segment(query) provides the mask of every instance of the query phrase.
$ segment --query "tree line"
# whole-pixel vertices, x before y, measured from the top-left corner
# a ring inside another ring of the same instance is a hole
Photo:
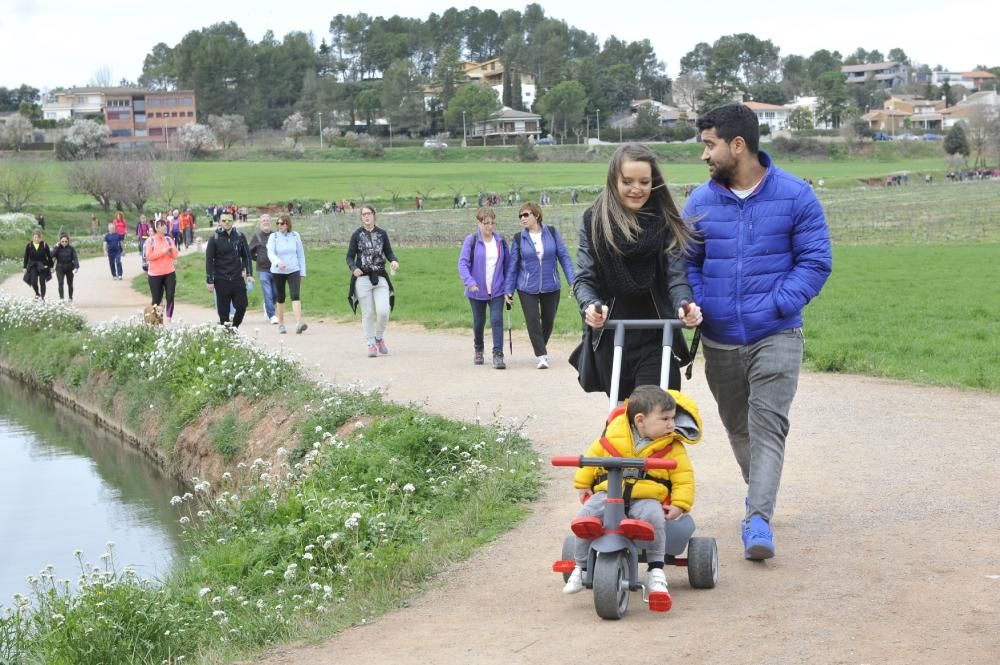
[[[861,48],[846,56],[823,48],[810,55],[781,55],[779,46],[746,33],[722,36],[713,43],[697,43],[682,59],[680,72],[672,81],[648,40],[627,42],[611,37],[599,44],[596,36],[547,15],[540,4],[528,4],[524,10],[454,9],[421,18],[337,14],[318,47],[305,32],[290,32],[280,40],[269,30],[258,43],[250,40],[234,20],[188,32],[176,45],[157,43],[145,57],[139,85],[154,89],[193,89],[197,95],[199,123],[227,116],[241,117],[249,129],[279,128],[298,112],[310,131],[319,132],[325,117],[328,128],[339,120],[371,126],[381,117],[402,134],[462,133],[464,122],[482,120],[503,105],[542,114],[548,131],[565,137],[626,110],[632,99],[649,98],[700,111],[738,98],[782,105],[803,94],[819,97],[819,120],[837,126],[871,108],[880,107],[885,93],[875,81],[847,85],[840,66],[893,60],[911,66],[913,77],[900,91],[957,102],[957,91],[929,84],[930,66],[914,64],[901,48],[886,52]],[[483,62],[496,58],[507,73],[501,95],[469,84],[463,72],[463,61]],[[37,90],[24,85],[15,90],[0,89],[0,110],[13,109],[40,120]],[[529,74],[537,87],[534,101],[528,104],[521,88],[522,74]],[[639,119],[654,128],[655,117]],[[1000,67],[977,66],[999,74]]]

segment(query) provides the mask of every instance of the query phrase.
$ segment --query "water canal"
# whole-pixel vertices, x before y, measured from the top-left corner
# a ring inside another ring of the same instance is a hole
[[[169,503],[171,497],[184,491],[179,483],[164,474],[150,459],[84,418],[48,398],[39,396],[13,379],[0,374],[0,605],[9,606],[14,593],[27,593],[26,575],[37,575],[46,565],[53,564],[55,578],[75,581],[81,569],[73,550],[81,550],[85,559],[98,566],[109,541],[114,542],[114,562],[119,570],[128,565],[148,580],[164,577],[181,545],[176,513]]]

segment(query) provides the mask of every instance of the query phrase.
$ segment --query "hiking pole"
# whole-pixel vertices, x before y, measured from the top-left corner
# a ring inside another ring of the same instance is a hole
[[[509,354],[512,355],[512,335],[511,312],[511,303],[507,302],[505,304],[507,322],[507,326],[509,346]]]

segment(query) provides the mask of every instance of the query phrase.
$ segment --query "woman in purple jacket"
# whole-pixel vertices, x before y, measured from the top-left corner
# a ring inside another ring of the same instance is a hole
[[[571,286],[575,277],[572,259],[556,229],[542,224],[542,210],[536,203],[528,201],[519,207],[519,219],[523,228],[512,240],[511,249],[506,268],[505,292],[507,303],[512,303],[515,288],[518,294],[525,320],[528,335],[538,362],[537,369],[547,369],[549,365],[546,345],[551,335],[559,303],[561,288],[559,269],[560,264],[568,282]]]
[[[484,333],[486,309],[489,305],[493,344],[493,368],[505,369],[503,349],[503,320],[505,267],[508,256],[508,247],[502,235],[494,233],[495,213],[491,207],[480,207],[476,215],[478,230],[465,238],[458,262],[458,271],[471,305],[473,317],[474,351],[474,364],[484,365]]]

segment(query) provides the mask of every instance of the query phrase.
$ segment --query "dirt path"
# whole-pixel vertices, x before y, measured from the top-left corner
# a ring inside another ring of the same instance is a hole
[[[696,516],[699,534],[717,537],[720,553],[720,584],[712,591],[692,591],[681,568],[667,571],[675,606],[666,616],[649,612],[634,593],[628,615],[620,623],[599,620],[588,592],[567,598],[560,593],[561,577],[548,571],[576,509],[569,470],[547,469],[548,488],[526,521],[491,546],[437,578],[410,606],[317,644],[278,648],[257,662],[278,665],[362,663],[434,665],[576,663],[641,649],[632,662],[743,663],[916,663],[997,664],[1000,651],[1000,395],[919,386],[854,376],[804,374],[793,410],[783,484],[775,524],[778,557],[762,564],[743,561],[738,532],[744,489],[700,370],[686,387],[702,407],[707,434],[704,443],[690,450],[698,479]],[[334,325],[312,319],[305,335],[280,335],[257,310],[249,314],[242,333],[299,355],[318,379],[384,385],[392,399],[419,403],[429,410],[457,418],[489,418],[493,412],[528,418],[526,430],[542,456],[578,453],[603,423],[604,399],[580,392],[565,358],[572,344],[555,345],[553,370],[535,371],[526,337],[516,334],[507,372],[472,366],[470,336],[389,324],[390,356],[367,359],[359,325]],[[131,315],[147,300],[109,277],[103,258],[84,262],[76,302],[92,321]],[[211,321],[211,311],[180,304],[175,317],[181,321]],[[15,275],[0,288],[22,295],[28,291]],[[134,253],[126,258],[127,277],[138,272]]]

